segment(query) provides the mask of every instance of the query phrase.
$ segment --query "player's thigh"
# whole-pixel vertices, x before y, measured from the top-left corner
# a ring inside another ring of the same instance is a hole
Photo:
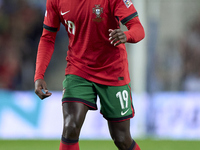
[[[82,125],[85,119],[86,114],[89,109],[90,108],[85,105],[81,103],[75,102],[65,102],[67,103],[63,103],[62,107],[63,109],[64,125],[67,126],[74,126],[76,128],[81,128]]]
[[[129,84],[122,86],[111,86],[99,85],[97,84],[96,88],[100,99],[101,107],[101,112],[105,118],[109,121],[115,121],[117,122],[127,120],[133,117],[134,115],[134,109],[132,101],[131,90],[130,86]]]
[[[79,137],[81,128],[82,128],[83,123],[85,119],[86,114],[89,109],[90,108],[81,103],[75,102],[65,102],[67,103],[63,103],[63,114],[64,120],[62,136],[66,139],[71,139],[77,140]]]

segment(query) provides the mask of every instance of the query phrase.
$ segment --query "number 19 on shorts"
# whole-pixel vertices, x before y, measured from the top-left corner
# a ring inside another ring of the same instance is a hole
[[[125,90],[124,89],[121,93],[121,91],[117,92],[116,96],[119,100],[120,102],[121,108],[124,109],[128,108],[128,98],[129,96],[127,91]]]

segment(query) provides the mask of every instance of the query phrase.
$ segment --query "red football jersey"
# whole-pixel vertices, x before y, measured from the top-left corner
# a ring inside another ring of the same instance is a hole
[[[124,44],[120,44],[119,46],[113,46],[111,43],[110,45],[108,29],[115,29],[120,28],[120,23],[125,24],[131,19],[137,16],[137,12],[135,8],[130,0],[47,0],[47,5],[45,17],[44,22],[44,28],[51,31],[58,31],[61,23],[65,26],[69,39],[69,43],[66,60],[67,60],[66,74],[72,74],[77,75],[91,81],[101,84],[115,86],[119,86],[127,84],[130,82],[128,67],[127,52]]]

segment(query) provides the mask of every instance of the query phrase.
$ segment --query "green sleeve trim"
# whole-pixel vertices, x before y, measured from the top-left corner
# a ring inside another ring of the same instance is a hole
[[[138,13],[136,12],[132,14],[122,20],[121,21],[122,24],[124,25],[130,20],[133,18],[138,16]]]
[[[50,27],[44,24],[43,23],[43,28],[44,28],[49,31],[52,32],[57,32],[58,30],[58,28]]]

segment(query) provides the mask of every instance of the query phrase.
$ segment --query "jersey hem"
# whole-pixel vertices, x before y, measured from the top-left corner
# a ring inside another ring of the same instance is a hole
[[[114,80],[110,81],[112,80],[107,81],[103,80],[99,80],[89,75],[85,75],[84,73],[80,74],[82,73],[77,74],[75,73],[68,73],[64,74],[67,75],[71,74],[76,75],[85,79],[92,82],[103,85],[112,86],[122,86],[126,85],[130,83],[130,79],[123,78],[125,79],[123,80]]]

